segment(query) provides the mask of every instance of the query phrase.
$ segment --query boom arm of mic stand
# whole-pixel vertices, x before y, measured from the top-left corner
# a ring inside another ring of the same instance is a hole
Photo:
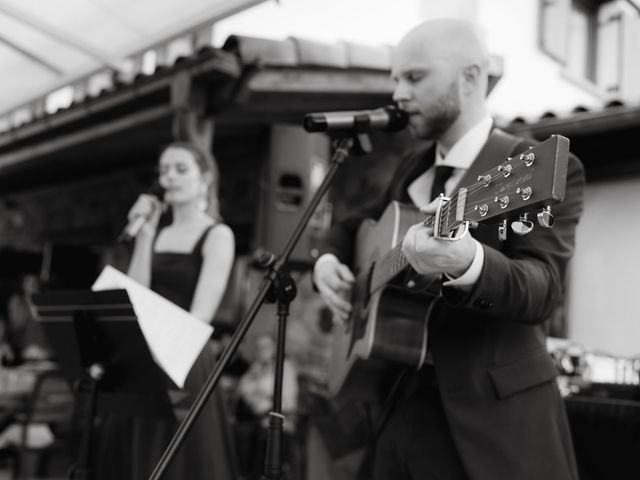
[[[327,191],[337,171],[353,147],[357,147],[357,151],[368,153],[370,146],[369,140],[365,133],[341,138],[336,141],[335,148],[327,174],[315,193],[283,250],[276,260],[272,270],[263,280],[256,296],[250,307],[231,338],[230,342],[204,384],[170,442],[151,475],[149,480],[159,480],[165,473],[194,423],[219,381],[222,373],[235,353],[263,303],[276,277],[272,271],[278,272],[288,260],[319,203]]]

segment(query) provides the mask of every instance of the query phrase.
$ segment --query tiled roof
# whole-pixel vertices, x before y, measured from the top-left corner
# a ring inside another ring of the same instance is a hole
[[[578,104],[569,111],[547,111],[536,118],[526,118],[518,116],[508,121],[502,122],[502,126],[509,131],[518,132],[526,132],[542,137],[550,132],[568,135],[581,135],[595,132],[601,132],[632,127],[640,125],[640,104],[627,102],[617,99],[613,99],[604,103],[601,107],[591,108]]]
[[[133,104],[153,103],[158,96],[166,97],[173,77],[183,71],[205,79],[236,78],[241,74],[235,55],[211,48],[204,48],[188,57],[178,57],[171,66],[159,65],[150,74],[138,73],[126,79],[115,75],[110,71],[105,71],[82,80],[74,85],[68,105],[59,107],[52,111],[47,111],[45,104],[49,98],[40,98],[0,119],[0,151],[6,145],[34,137],[51,130],[63,129],[88,116],[97,117],[115,113],[128,108]]]
[[[220,139],[233,132],[261,128],[268,124],[282,122],[302,125],[303,114],[314,111],[371,109],[390,102],[393,86],[388,74],[390,53],[388,47],[375,48],[347,43],[327,44],[294,38],[278,41],[231,36],[222,48],[205,47],[191,53],[140,71],[125,78],[106,71],[75,83],[67,103],[57,108],[44,108],[50,98],[38,99],[0,121],[0,186],[5,192],[30,187],[42,178],[42,182],[64,181],[63,177],[124,167],[128,168],[157,154],[157,148],[175,137],[182,111],[205,112],[215,116],[216,137]]]
[[[190,70],[193,75],[206,75],[210,69],[222,70],[231,77],[238,79],[243,69],[253,66],[264,67],[314,68],[387,72],[390,64],[390,47],[374,47],[346,42],[328,44],[297,38],[291,38],[281,41],[246,37],[230,36],[222,49],[203,47],[189,55],[177,57],[172,64],[158,64],[146,74],[139,71],[126,77],[107,70],[82,79],[54,94],[62,95],[66,93],[67,101],[58,107],[51,107],[52,94],[35,100],[26,105],[0,117],[0,146],[17,138],[11,134],[17,131],[27,129],[36,122],[46,128],[57,125],[59,117],[70,118],[69,112],[79,113],[90,109],[97,114],[103,107],[103,99],[116,97],[123,92],[143,94],[166,85],[171,77],[181,71]],[[131,97],[125,98],[121,95],[121,101],[128,101]]]
[[[150,95],[168,95],[172,78],[183,71],[202,78],[224,75],[228,81],[227,102],[246,101],[243,92],[249,74],[258,70],[270,70],[277,73],[270,76],[266,74],[252,81],[251,87],[259,93],[288,90],[291,94],[310,93],[343,94],[341,103],[331,104],[330,97],[324,110],[357,107],[358,102],[350,101],[350,95],[377,93],[390,99],[393,86],[388,76],[392,50],[390,46],[373,46],[347,42],[326,43],[293,37],[277,40],[231,35],[221,49],[206,46],[186,54],[190,47],[188,43],[178,50],[185,55],[172,59],[155,51],[146,52],[130,62],[134,66],[127,76],[106,70],[79,80],[65,88],[41,98],[0,117],[0,149],[9,144],[31,136],[36,132],[58,127],[76,118],[99,115],[119,102],[123,108]],[[490,78],[492,87],[502,75],[502,63],[500,58],[492,57],[490,68]],[[146,60],[149,53],[154,53],[155,65],[148,66]],[[282,72],[291,72],[282,82]],[[333,75],[319,76],[317,72],[327,72]]]
[[[631,175],[640,175],[640,158],[637,152],[637,138],[640,125],[640,104],[615,100],[611,100],[599,108],[589,108],[577,106],[567,112],[549,111],[537,118],[528,120],[518,117],[501,125],[507,130],[520,135],[533,137],[538,140],[543,140],[557,133],[570,139],[572,152],[582,160],[588,182],[612,178],[627,178]]]

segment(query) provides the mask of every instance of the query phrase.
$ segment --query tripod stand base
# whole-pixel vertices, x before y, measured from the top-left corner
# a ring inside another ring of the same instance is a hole
[[[90,480],[94,478],[92,473],[91,470],[87,469],[75,469],[75,467],[73,467],[70,471],[68,476],[69,480]]]

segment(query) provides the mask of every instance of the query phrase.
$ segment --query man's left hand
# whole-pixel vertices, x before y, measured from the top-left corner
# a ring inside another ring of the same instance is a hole
[[[418,274],[424,274],[445,273],[457,278],[468,270],[474,258],[476,249],[476,242],[468,233],[462,238],[456,241],[450,241],[433,238],[433,227],[427,227],[420,223],[409,228],[403,241],[402,250],[408,261]],[[428,215],[434,215],[440,200],[436,200],[425,207],[421,208],[422,212]]]

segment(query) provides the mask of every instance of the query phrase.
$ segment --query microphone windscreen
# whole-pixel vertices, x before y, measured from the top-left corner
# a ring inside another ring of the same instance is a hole
[[[389,132],[396,132],[402,130],[408,126],[409,120],[409,116],[407,112],[398,108],[394,106],[388,106],[384,108],[385,112],[389,115],[389,120],[387,126],[382,130]]]
[[[150,195],[152,195],[158,198],[161,202],[165,200],[164,199],[165,190],[160,183],[156,181],[152,185],[148,190],[146,193]]]

